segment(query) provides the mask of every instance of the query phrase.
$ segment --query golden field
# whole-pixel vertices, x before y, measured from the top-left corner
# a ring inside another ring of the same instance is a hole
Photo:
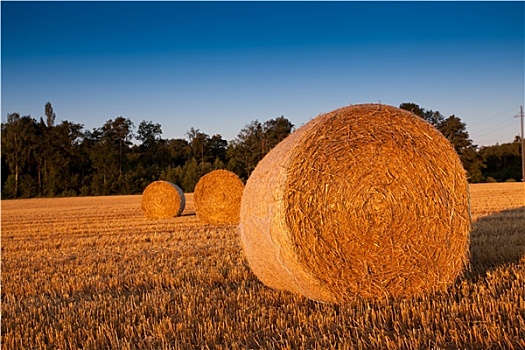
[[[140,211],[140,196],[91,197],[2,201],[1,264],[1,337],[1,349],[525,349],[525,188],[523,183],[470,185],[473,223],[470,267],[447,292],[409,300],[393,300],[381,303],[362,301],[344,305],[323,304],[295,295],[270,289],[261,284],[247,266],[235,226],[213,226],[199,223],[194,213],[192,194],[187,194],[187,205],[182,217],[158,220],[147,219]]]

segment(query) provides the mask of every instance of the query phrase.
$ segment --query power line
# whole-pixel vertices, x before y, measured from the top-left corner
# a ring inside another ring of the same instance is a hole
[[[475,133],[480,133],[493,128],[497,126],[501,125],[502,122],[504,123],[510,121],[508,120],[513,120],[513,116],[505,118],[503,121],[500,120],[499,122],[492,124],[488,126],[483,126],[480,128],[481,124],[485,124],[489,121],[508,113],[509,111],[503,113],[502,113],[484,120],[483,122],[477,123],[471,128],[469,129]],[[510,111],[514,111],[515,109],[510,110]]]
[[[483,120],[477,123],[477,125],[480,125],[485,123],[486,122],[498,117],[514,111],[517,109],[515,108],[513,108],[509,110],[498,114]]]
[[[511,118],[501,123],[495,124],[491,126],[477,131],[473,133],[468,134],[472,137],[478,137],[487,135],[499,130],[506,128],[510,122],[515,121],[513,120],[515,119]],[[493,128],[496,126],[501,126],[498,128]],[[487,130],[491,130],[487,132],[483,132]]]

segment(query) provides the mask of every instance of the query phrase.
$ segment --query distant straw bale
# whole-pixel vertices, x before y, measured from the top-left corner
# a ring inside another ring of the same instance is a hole
[[[195,211],[199,220],[202,222],[212,224],[238,224],[240,219],[240,204],[244,189],[244,185],[237,175],[227,170],[214,170],[201,178],[196,185],[194,192],[194,199]]]
[[[185,196],[182,190],[176,185],[167,181],[155,181],[147,186],[142,195],[141,208],[142,212],[149,218],[166,218],[180,216],[184,210],[185,204]]]
[[[386,105],[367,104],[347,107],[319,116],[291,134],[264,157],[248,179],[241,204],[240,234],[249,264],[260,280],[268,286],[301,294],[311,299],[337,303],[358,299],[383,300],[394,297],[410,297],[446,289],[467,265],[470,224],[468,183],[461,163],[451,144],[430,124],[410,112]]]

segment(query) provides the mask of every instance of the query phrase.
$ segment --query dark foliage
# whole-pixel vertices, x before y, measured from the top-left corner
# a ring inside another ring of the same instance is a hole
[[[284,116],[261,123],[256,121],[246,126],[237,139],[229,143],[218,134],[211,136],[192,127],[187,133],[187,139],[163,139],[161,125],[150,121],[142,121],[134,134],[134,122],[121,116],[108,120],[102,127],[91,130],[84,130],[82,125],[66,121],[56,124],[52,105],[49,101],[44,108],[45,116],[38,121],[28,116],[21,116],[17,113],[9,114],[7,120],[1,127],[2,138],[1,169],[2,198],[15,198],[128,194],[140,194],[150,182],[162,179],[171,181],[187,192],[192,192],[199,178],[212,170],[230,167],[241,177],[245,179],[264,155],[292,131],[293,125]]]
[[[508,181],[520,181],[522,176],[521,163],[521,139],[518,135],[513,142],[509,143],[499,144],[492,146],[482,147],[479,151],[480,156],[484,161],[485,166],[482,171],[483,177],[486,181],[495,181],[499,182]]]
[[[263,122],[256,120],[246,125],[233,141],[227,142],[218,133],[212,136],[192,127],[186,134],[188,139],[163,139],[161,125],[150,121],[141,121],[134,135],[134,122],[121,116],[108,120],[102,127],[91,130],[83,130],[83,125],[64,121],[56,124],[52,104],[47,102],[44,109],[46,115],[38,120],[15,113],[8,114],[7,121],[1,125],[1,174],[2,198],[17,198],[89,195],[138,194],[151,182],[162,179],[173,182],[187,192],[192,192],[199,178],[212,170],[226,168],[235,173],[245,181],[259,162],[268,152],[293,131],[294,125],[283,116]],[[453,145],[468,173],[470,182],[501,181],[521,181],[521,140],[518,136],[513,142],[478,148],[469,138],[465,123],[455,115],[445,118],[437,111],[426,110],[413,103],[402,103],[400,107],[419,115],[437,128]]]

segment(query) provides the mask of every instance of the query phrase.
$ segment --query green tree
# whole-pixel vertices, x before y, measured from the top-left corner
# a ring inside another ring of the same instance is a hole
[[[460,118],[452,115],[438,124],[437,128],[452,144],[462,163],[469,176],[469,181],[474,182],[478,182],[482,181],[482,160],[477,151],[477,146],[473,144],[466,129],[466,124],[462,122]]]
[[[35,161],[36,179],[38,186],[38,195],[44,195],[43,185],[46,169],[46,152],[48,152],[50,136],[48,130],[48,128],[42,117],[36,127],[36,141],[35,146],[38,150],[35,155]]]
[[[97,195],[108,195],[112,193],[109,184],[117,181],[118,177],[118,154],[115,150],[112,144],[111,144],[106,141],[100,141],[95,144],[90,153],[90,159],[95,170],[91,185],[92,194]]]
[[[19,196],[19,185],[21,176],[28,168],[34,149],[36,130],[36,121],[29,116],[20,117],[19,113],[12,113],[8,115],[6,124],[2,123],[2,128],[1,132],[2,138],[1,142],[2,148],[2,158],[4,158],[9,168],[12,185],[7,187],[10,193],[6,193],[7,196],[15,198]]]
[[[171,182],[179,187],[184,190],[182,183],[184,176],[184,171],[183,167],[179,165],[180,166],[169,166],[160,173],[159,179]]]
[[[142,121],[139,125],[137,132],[136,139],[142,142],[141,146],[145,149],[149,147],[154,146],[160,141],[161,141],[162,129],[160,124],[149,121]]]
[[[110,184],[114,184],[118,181],[119,169],[119,151],[115,143],[115,136],[111,126],[114,121],[110,120],[101,128],[92,130],[94,131],[90,133],[91,142],[94,143],[90,149],[89,155],[94,171],[91,184],[91,193],[95,195],[108,195],[112,193]]]
[[[44,150],[46,167],[44,181],[44,192],[46,196],[67,195],[76,194],[80,189],[80,177],[77,172],[77,165],[82,162],[77,158],[81,157],[80,146],[83,137],[81,124],[72,123],[68,121],[62,121],[59,125],[47,127],[48,141],[46,149]]]
[[[205,162],[205,155],[207,158],[208,152],[207,148],[208,144],[209,136],[198,129],[194,129],[193,127],[186,133],[189,139],[190,153],[190,158],[193,157],[202,163]]]
[[[459,118],[453,115],[446,119],[441,122],[438,126],[438,130],[451,142],[455,149],[457,153],[461,155],[464,149],[469,147],[472,145],[472,141],[469,139],[469,135],[466,129],[466,124],[462,122]]]
[[[199,165],[196,159],[192,158],[191,160],[187,162],[183,167],[183,176],[181,182],[182,188],[184,192],[193,192],[195,186],[201,176]]]
[[[398,108],[404,109],[413,113],[421,117],[434,126],[437,127],[444,121],[444,117],[439,111],[427,110],[414,103],[402,103]]]
[[[194,129],[193,127],[187,132],[188,140],[188,146],[187,159],[195,158],[200,163],[209,163],[214,162],[217,158],[221,161],[226,162],[226,152],[228,144],[226,140],[224,140],[220,134],[216,134],[211,137],[205,133],[202,132],[198,129]],[[180,151],[182,145],[177,143]],[[172,144],[171,150],[177,144]]]
[[[4,155],[3,154],[0,156],[1,166],[0,174],[1,176],[1,184],[2,190],[4,189],[9,175],[9,167],[7,163]]]
[[[209,162],[214,162],[218,161],[222,162],[226,162],[226,154],[228,143],[226,140],[224,140],[220,134],[216,134],[209,138],[208,137],[206,148],[209,154],[207,160]]]
[[[171,161],[171,165],[178,166],[183,166],[189,159],[190,153],[190,147],[188,141],[184,139],[171,139],[167,141],[167,148],[170,155]]]
[[[109,120],[99,129],[95,129],[90,135],[94,144],[90,151],[90,157],[94,170],[91,186],[91,190],[93,194],[103,194],[105,195],[118,193],[123,194],[129,189],[128,178],[124,176],[131,151],[131,140],[133,136],[133,124],[131,120],[120,116],[113,120]]]
[[[266,146],[263,144],[262,129],[262,124],[257,120],[253,121],[242,129],[235,140],[231,141],[227,150],[228,164],[228,169],[234,172],[242,179],[247,179],[257,164],[264,157],[263,150]]]
[[[47,127],[49,127],[49,128],[54,126],[56,115],[54,112],[52,105],[49,101],[45,105],[45,109],[44,107],[45,112]]]
[[[263,124],[263,137],[265,146],[263,150],[264,155],[268,153],[272,149],[292,132],[294,126],[288,119],[282,116],[275,119],[271,119],[267,121]]]
[[[399,108],[409,111],[421,117],[422,118],[424,118],[425,112],[425,110],[423,109],[418,105],[414,103],[409,103],[405,102],[400,104]]]
[[[131,120],[120,116],[113,121],[110,121],[104,127],[108,136],[114,135],[114,140],[118,147],[119,162],[118,160],[119,168],[119,177],[122,176],[123,170],[125,152],[129,150],[129,146],[131,145],[131,141],[130,141],[133,136],[132,130],[134,125]]]
[[[511,180],[518,180],[522,178],[521,163],[521,138],[516,135],[515,141],[508,143],[498,144],[491,146],[480,147],[479,154],[483,161],[485,166],[482,172],[483,180],[486,181],[490,178],[500,182]]]
[[[83,130],[83,137],[78,149],[80,162],[81,162],[78,167],[78,171],[80,178],[80,194],[84,196],[99,194],[92,191],[92,182],[94,174],[96,171],[92,159],[94,156],[94,148],[101,138],[101,129],[95,129],[91,130]]]
[[[228,165],[228,169],[236,173],[240,178],[247,179],[258,163],[267,153],[292,132],[294,124],[282,116],[275,119],[271,119],[262,124],[256,120],[247,125],[241,130],[236,139],[231,142],[227,150]]]
[[[161,125],[146,121],[140,123],[137,133],[137,139],[142,142],[135,151],[138,155],[137,162],[143,167],[138,167],[137,163],[133,167],[132,175],[136,177],[135,170],[144,170],[143,176],[149,179],[154,179],[158,178],[162,170],[171,164],[171,156],[167,145],[167,141],[161,138],[162,132]]]

